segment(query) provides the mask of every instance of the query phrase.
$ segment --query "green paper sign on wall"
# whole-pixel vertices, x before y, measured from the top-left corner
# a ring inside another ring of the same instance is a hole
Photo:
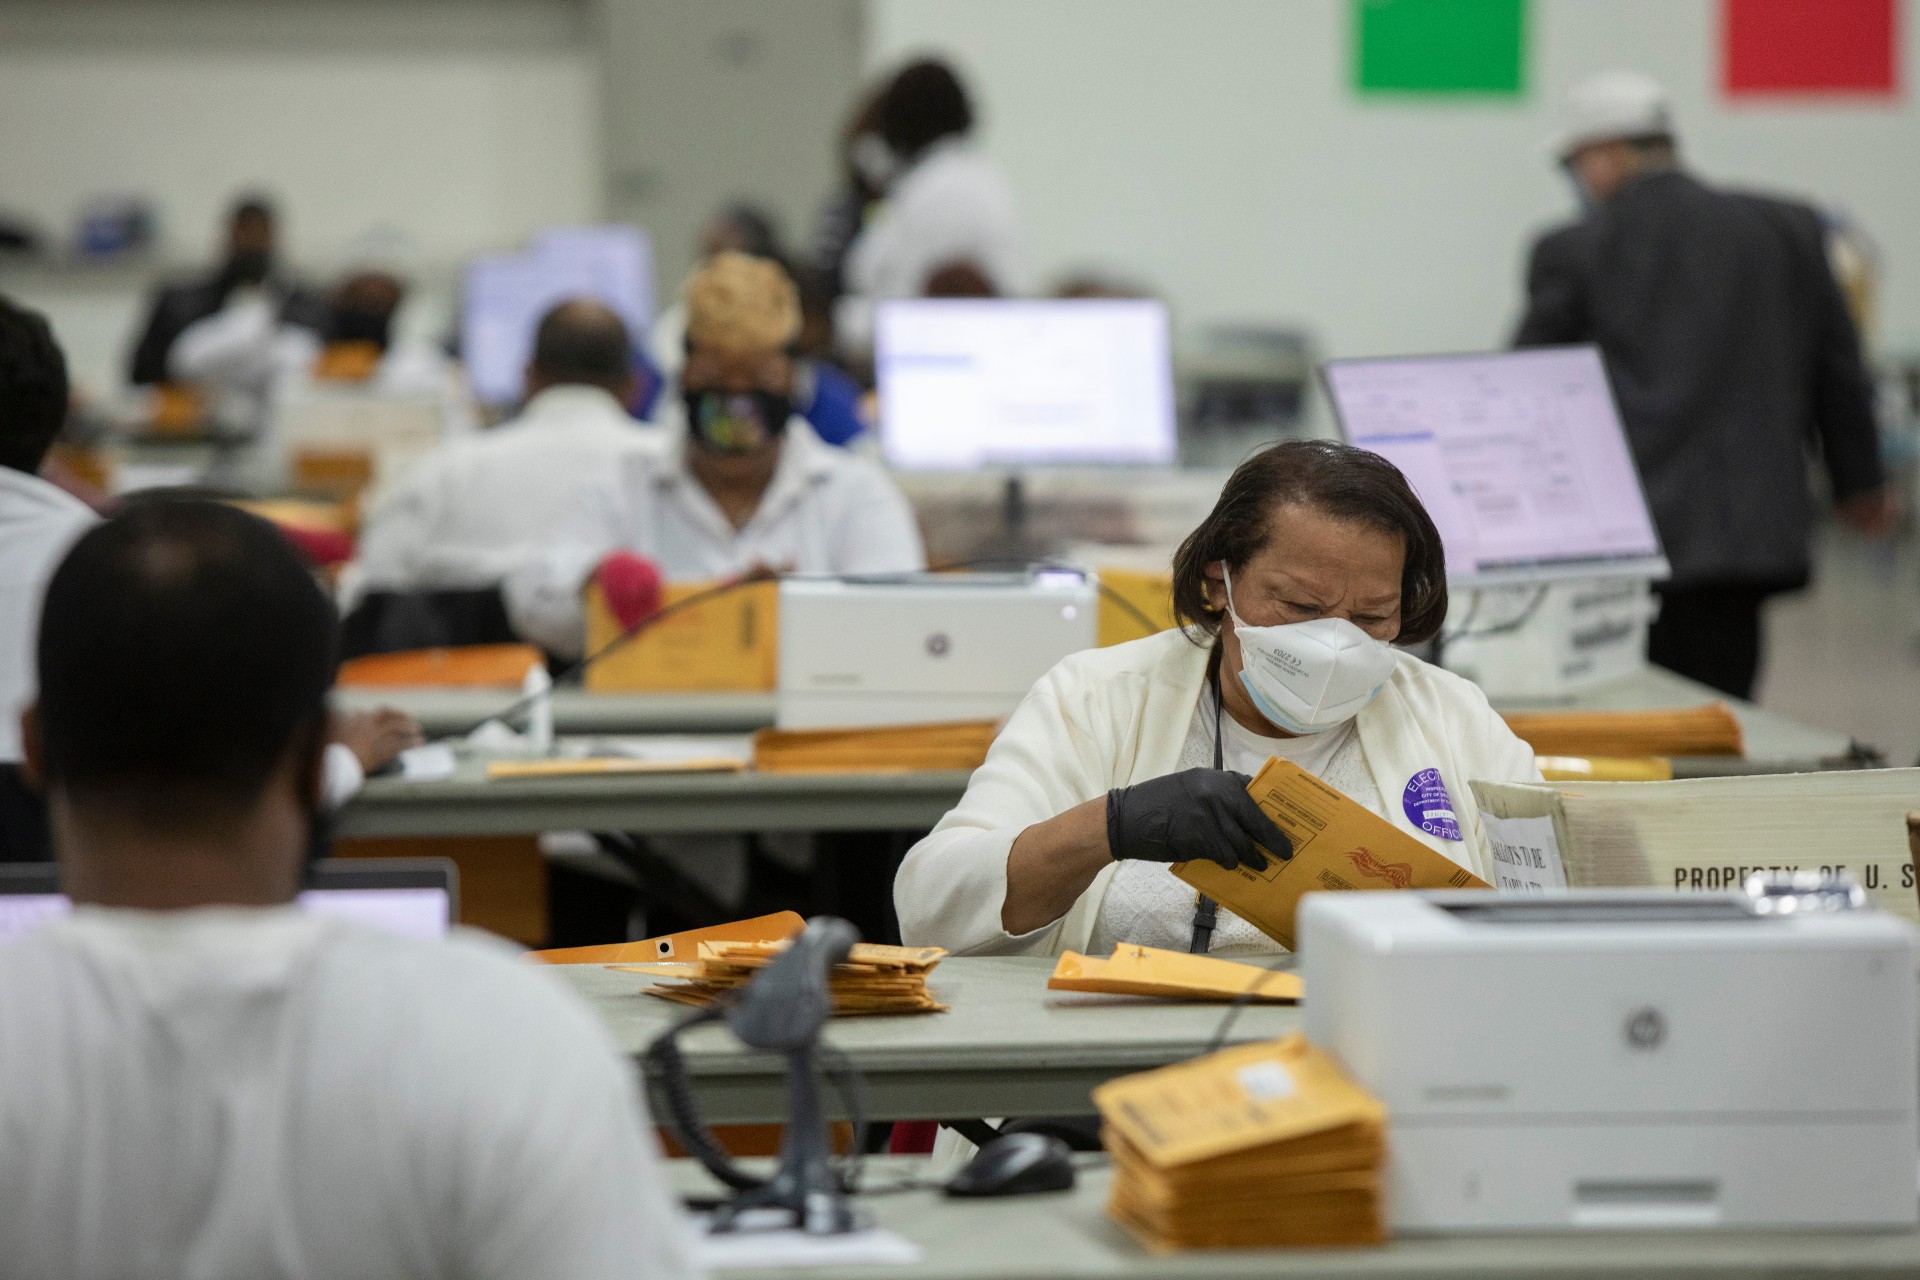
[[[1517,96],[1524,91],[1525,0],[1350,0],[1354,83],[1358,92],[1372,94],[1478,95]]]

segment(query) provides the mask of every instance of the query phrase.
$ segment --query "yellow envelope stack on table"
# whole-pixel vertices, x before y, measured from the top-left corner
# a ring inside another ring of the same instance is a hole
[[[856,943],[846,963],[836,966],[829,979],[834,1016],[934,1012],[946,1011],[926,987],[928,976],[948,952],[936,947],[912,948]],[[658,984],[647,989],[648,995],[705,1008],[727,993],[743,987],[786,948],[784,941],[701,942],[693,962],[614,966],[620,970],[682,979],[675,984]]]
[[[1542,756],[1664,757],[1685,756],[1741,756],[1745,753],[1742,727],[1726,703],[1718,702],[1685,709],[1629,711],[1601,710],[1508,713],[1503,717],[1512,731]]]
[[[1328,1056],[1298,1036],[1232,1048],[1196,1060],[1112,1081],[1093,1092],[1103,1120],[1103,1141],[1115,1167],[1107,1211],[1155,1251],[1220,1247],[1323,1247],[1380,1243],[1386,1237],[1380,1187],[1386,1151],[1385,1108],[1346,1077]]]
[[[1271,758],[1249,785],[1248,792],[1293,842],[1291,860],[1270,859],[1264,870],[1226,869],[1206,859],[1174,864],[1173,873],[1290,949],[1294,949],[1294,922],[1299,900],[1306,892],[1327,890],[1434,889],[1491,888],[1487,883],[1291,762]]]
[[[958,721],[954,722],[815,730],[760,730],[753,739],[753,765],[760,772],[799,773],[860,773],[926,770],[970,770],[980,766],[999,729],[996,721]]]

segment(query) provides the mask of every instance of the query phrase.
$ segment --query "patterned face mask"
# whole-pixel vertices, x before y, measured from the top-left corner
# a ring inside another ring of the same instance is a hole
[[[715,390],[687,390],[684,397],[690,439],[709,452],[735,456],[752,454],[783,434],[792,409],[790,396],[766,391],[734,392]]]

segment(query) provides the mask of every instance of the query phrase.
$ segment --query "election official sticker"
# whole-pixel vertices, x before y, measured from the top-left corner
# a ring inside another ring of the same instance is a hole
[[[1446,840],[1459,841],[1463,839],[1451,797],[1438,770],[1433,767],[1417,772],[1407,783],[1403,793],[1403,808],[1409,821],[1427,834]]]

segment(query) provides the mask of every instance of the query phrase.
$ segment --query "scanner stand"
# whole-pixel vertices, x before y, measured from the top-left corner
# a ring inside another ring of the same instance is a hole
[[[822,1105],[817,1057],[812,1044],[785,1054],[789,1112],[780,1150],[779,1166],[771,1180],[758,1188],[740,1192],[714,1214],[710,1230],[717,1234],[733,1230],[741,1217],[754,1209],[773,1208],[792,1214],[793,1225],[811,1236],[852,1232],[859,1224],[831,1161],[829,1133]]]
[[[859,934],[849,922],[831,917],[818,917],[740,993],[738,1001],[724,1010],[704,1010],[662,1035],[648,1050],[648,1060],[658,1070],[668,1116],[680,1140],[716,1178],[735,1189],[736,1195],[715,1213],[710,1230],[717,1235],[743,1227],[742,1218],[755,1209],[775,1209],[791,1215],[792,1225],[812,1236],[852,1232],[859,1224],[834,1163],[822,1097],[819,1053],[820,1035],[831,1014],[830,974],[835,966],[845,962]],[[723,1018],[739,1041],[752,1048],[783,1055],[790,1103],[777,1171],[766,1181],[737,1168],[698,1117],[676,1039],[688,1027]]]

